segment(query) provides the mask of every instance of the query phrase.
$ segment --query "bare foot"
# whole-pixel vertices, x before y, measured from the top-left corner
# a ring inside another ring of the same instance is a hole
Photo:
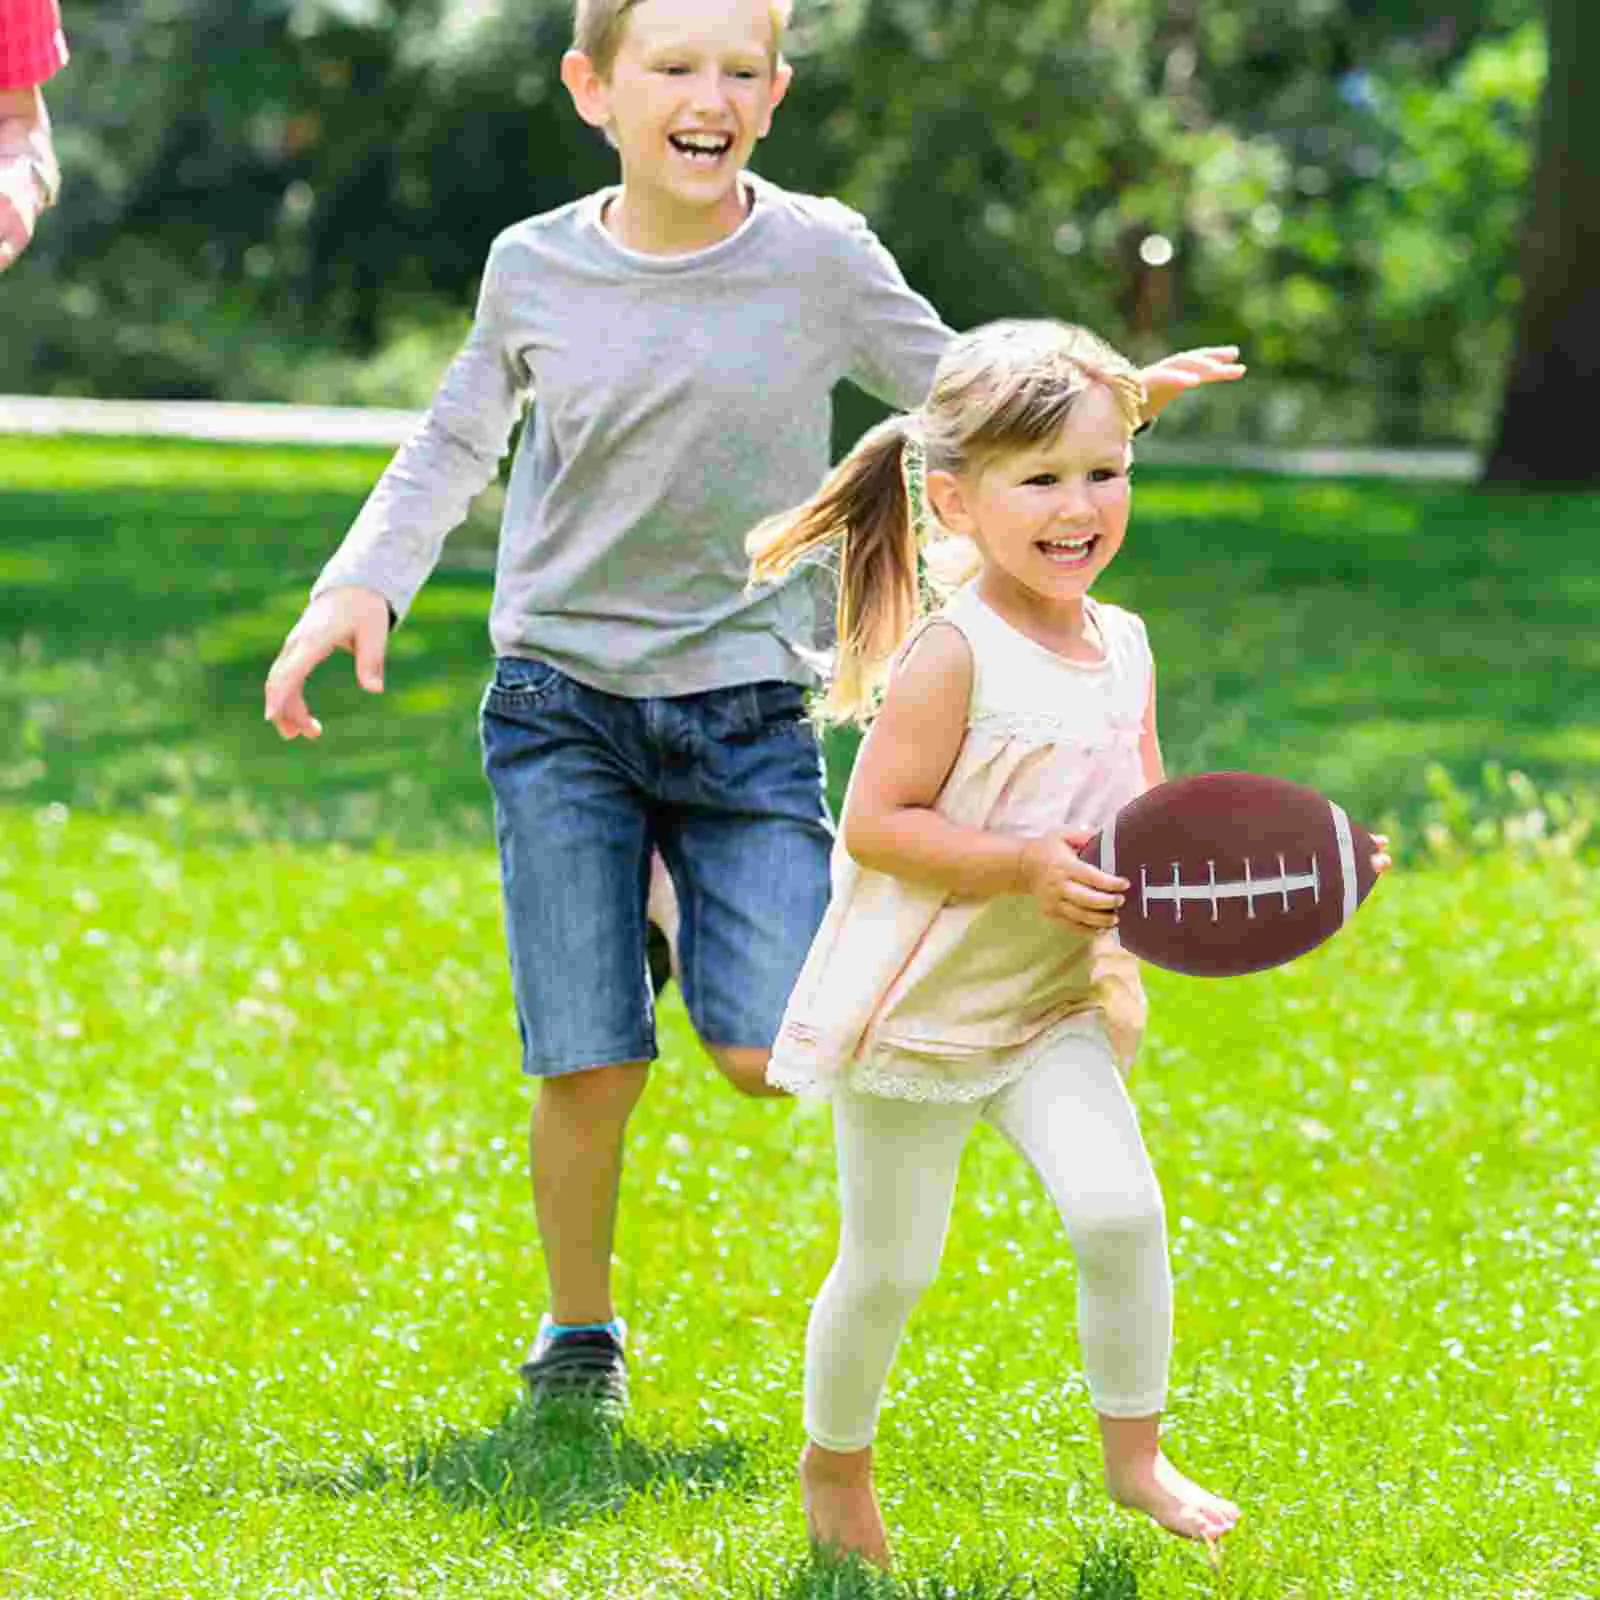
[[[891,1567],[890,1551],[872,1478],[871,1448],[845,1453],[831,1451],[813,1443],[807,1443],[798,1465],[808,1532],[813,1543],[827,1551],[842,1555],[853,1554],[886,1571]]]
[[[1159,1525],[1180,1536],[1211,1543],[1223,1536],[1235,1526],[1241,1515],[1238,1505],[1211,1493],[1185,1477],[1159,1450],[1154,1456],[1122,1468],[1115,1477],[1108,1467],[1106,1482],[1111,1498],[1120,1505],[1148,1514]]]

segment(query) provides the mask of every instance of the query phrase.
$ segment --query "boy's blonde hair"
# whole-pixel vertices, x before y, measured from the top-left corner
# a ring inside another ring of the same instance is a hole
[[[1110,390],[1131,436],[1142,420],[1147,396],[1133,364],[1088,329],[1060,322],[1008,320],[985,325],[954,339],[940,361],[928,398],[918,412],[891,418],[865,435],[809,502],[760,524],[747,538],[753,581],[779,579],[803,558],[838,543],[837,656],[823,711],[833,720],[865,722],[875,707],[893,657],[925,609],[922,578],[929,575],[937,588],[947,588],[975,574],[980,554],[971,542],[940,529],[937,541],[925,540],[931,516],[913,515],[911,482],[929,468],[963,476],[980,471],[999,456],[1032,448],[1059,430],[1078,397],[1096,383]]]
[[[574,31],[573,48],[588,56],[602,78],[609,78],[621,41],[627,13],[640,4],[642,0],[576,0],[574,11]],[[781,58],[782,35],[792,16],[793,0],[769,0],[768,8],[772,23],[773,37],[771,56],[774,64]]]

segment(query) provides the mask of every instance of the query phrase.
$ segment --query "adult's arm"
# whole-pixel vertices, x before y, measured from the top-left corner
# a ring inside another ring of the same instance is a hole
[[[57,0],[0,0],[0,98],[7,92],[31,89],[46,82],[65,66],[69,58],[66,40],[62,30]]]
[[[68,53],[55,0],[0,0],[0,272],[9,267],[30,243],[40,214],[55,202],[60,182],[47,107],[40,87],[66,64]]]

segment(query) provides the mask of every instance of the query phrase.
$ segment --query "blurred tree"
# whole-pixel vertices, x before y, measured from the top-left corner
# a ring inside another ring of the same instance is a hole
[[[1141,355],[1167,345],[1240,339],[1257,379],[1173,418],[1172,426],[1291,441],[1480,439],[1488,432],[1513,321],[1518,214],[1545,56],[1535,0],[1457,0],[1448,10],[1417,0],[800,0],[790,45],[799,77],[756,164],[788,187],[840,195],[866,211],[915,284],[958,326],[1001,314],[1059,314],[1088,322]],[[55,101],[68,200],[0,294],[0,389],[421,404],[464,329],[488,244],[504,226],[615,179],[615,155],[571,113],[556,73],[571,26],[570,0],[72,0],[73,63]],[[840,425],[849,434],[870,414],[852,398]]]
[[[1379,438],[1394,444],[1482,436],[1506,351],[1517,212],[1544,58],[1532,0],[1480,0],[1439,19],[1434,6],[1400,0],[1207,0],[863,0],[853,32],[834,48],[843,65],[841,102],[822,128],[841,192],[868,212],[915,282],[958,324],[1017,310],[1086,320],[1144,357],[1173,344],[1237,340],[1248,345],[1257,380],[1173,417],[1174,431],[1224,423],[1235,434],[1290,440]]]
[[[1538,160],[1523,241],[1521,310],[1497,437],[1486,464],[1485,482],[1600,483],[1600,456],[1590,435],[1596,380],[1600,378],[1600,101],[1587,103],[1587,69],[1600,69],[1600,7],[1595,0],[1547,0],[1550,68],[1540,123]]]

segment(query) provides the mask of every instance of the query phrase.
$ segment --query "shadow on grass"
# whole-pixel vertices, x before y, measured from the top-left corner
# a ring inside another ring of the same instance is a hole
[[[556,1528],[615,1511],[632,1499],[670,1489],[693,1496],[753,1485],[748,1447],[736,1438],[720,1435],[692,1445],[649,1444],[631,1435],[624,1425],[608,1422],[576,1408],[537,1413],[518,1403],[494,1426],[477,1434],[451,1430],[416,1447],[407,1460],[375,1455],[341,1469],[287,1475],[282,1486],[289,1492],[349,1497],[396,1487],[432,1496],[454,1509],[487,1513],[504,1526]]]
[[[1138,1600],[1137,1570],[1129,1548],[1118,1542],[1102,1542],[1090,1549],[1074,1572],[1041,1571],[1023,1574],[979,1567],[905,1580],[878,1572],[856,1559],[842,1560],[815,1552],[775,1581],[759,1580],[750,1591],[750,1600]]]
[[[265,674],[320,571],[383,465],[379,454],[140,444],[133,454],[150,468],[148,480],[97,482],[93,452],[52,440],[28,471],[46,476],[36,487],[0,486],[0,795],[27,806],[58,802],[89,813],[178,818],[187,837],[221,843],[332,839],[363,846],[391,834],[411,844],[491,843],[488,794],[479,769],[475,710],[493,660],[486,629],[491,578],[478,570],[439,572],[414,610],[415,623],[391,636],[387,693],[379,700],[358,690],[349,656],[338,655],[315,674],[309,696],[329,729],[322,744],[283,743],[261,717]],[[113,467],[131,450],[110,448]],[[0,440],[0,469],[11,458]]]
[[[316,577],[382,469],[387,453],[96,441],[0,441],[0,797],[18,805],[167,818],[188,842],[324,841],[385,848],[493,844],[476,735],[476,708],[493,663],[485,626],[491,594],[482,533],[462,530],[390,644],[386,691],[379,700],[360,691],[347,656],[324,664],[311,681],[311,702],[328,729],[316,746],[282,742],[262,720],[263,678]],[[1161,723],[1171,771],[1241,768],[1275,772],[1321,789],[1371,824],[1391,815],[1414,826],[1430,806],[1425,773],[1435,761],[1470,786],[1490,759],[1526,771],[1541,788],[1600,785],[1600,549],[1592,537],[1596,496],[1485,496],[1460,486],[1270,479],[1245,473],[1156,471],[1142,474],[1136,525],[1103,591],[1144,616],[1160,662]],[[855,738],[842,730],[829,736],[830,791],[836,803],[848,774]],[[450,551],[471,547],[465,571]]]

